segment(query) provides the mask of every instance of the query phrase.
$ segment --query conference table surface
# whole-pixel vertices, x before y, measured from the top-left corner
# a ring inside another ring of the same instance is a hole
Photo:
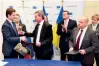
[[[54,60],[33,60],[19,59],[6,59],[2,61],[7,62],[9,62],[4,66],[81,66],[80,62],[73,62],[71,61],[67,62],[69,61],[65,62],[67,61]]]

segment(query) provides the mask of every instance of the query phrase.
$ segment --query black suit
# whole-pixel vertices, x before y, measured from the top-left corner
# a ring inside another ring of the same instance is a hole
[[[20,38],[19,38],[17,30],[14,22],[13,21],[11,26],[11,24],[7,19],[2,26],[3,42],[3,49],[2,47],[3,50],[4,58],[18,58],[18,54],[14,49],[14,48],[17,44],[18,43],[20,42]],[[12,27],[12,25],[13,25],[13,26]]]
[[[64,53],[68,52],[69,50],[69,44],[68,44],[71,34],[72,30],[76,27],[77,27],[77,24],[75,20],[73,20],[69,19],[67,30],[67,32],[62,32],[62,25],[64,25],[64,21],[62,21],[62,22],[58,24],[57,34],[60,35],[60,41],[59,46],[61,54],[61,60],[65,60],[66,59],[66,55]]]
[[[80,55],[76,56],[75,60],[79,60],[82,64],[82,66],[93,66],[94,62],[94,52],[98,47],[99,49],[99,45],[98,38],[96,32],[95,33],[88,27],[86,31],[81,44],[80,49],[84,49],[86,53],[87,54],[82,55],[78,54]],[[79,28],[75,29],[74,28],[72,35],[71,36],[71,40],[73,43],[73,48],[76,49],[75,47],[76,45],[76,38],[79,31]]]
[[[48,23],[44,22],[42,28],[41,29],[40,36],[40,40],[39,41],[41,42],[41,46],[39,47],[36,46],[36,41],[38,29],[38,23],[36,26],[32,34],[26,33],[24,34],[27,36],[35,37],[34,38],[33,43],[34,41],[33,47],[36,54],[36,58],[39,59],[41,59],[50,60],[53,54],[53,47],[52,42],[53,38],[52,29],[52,25],[51,25]]]
[[[97,66],[99,66],[99,49],[97,49],[94,54]],[[96,30],[99,34],[99,24],[97,24]],[[92,24],[90,24],[89,26],[93,31],[92,27]]]

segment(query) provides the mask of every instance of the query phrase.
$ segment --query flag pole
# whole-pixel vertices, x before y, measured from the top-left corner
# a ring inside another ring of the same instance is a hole
[[[64,0],[62,0],[62,5],[63,7]]]
[[[43,1],[43,5],[44,7],[45,0],[41,0]]]
[[[22,0],[22,7],[24,10],[24,0]]]

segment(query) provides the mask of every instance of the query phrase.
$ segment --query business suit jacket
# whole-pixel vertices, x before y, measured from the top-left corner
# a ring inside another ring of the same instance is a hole
[[[62,32],[62,26],[60,25],[64,25],[64,21],[62,21],[62,22],[58,24],[57,33],[59,36],[60,34],[60,40],[59,47],[64,49],[64,53],[65,52],[69,50],[68,40],[69,41],[71,34],[72,30],[76,27],[77,27],[77,24],[75,20],[69,19],[67,30],[67,32]],[[66,43],[67,41],[67,45]]]
[[[80,49],[84,49],[86,52],[86,54],[81,56],[82,58],[82,60],[79,60],[85,64],[93,64],[94,62],[94,52],[98,47],[99,45],[97,44],[99,44],[97,35],[95,34],[97,33],[95,33],[88,27],[85,34],[82,42],[81,45]],[[73,47],[75,50],[76,43],[76,39],[79,29],[80,28],[77,28],[73,30],[73,34],[71,36],[71,40],[73,43]]]
[[[2,30],[3,38],[3,52],[4,56],[9,56],[16,45],[16,44],[20,42],[20,39],[18,35],[16,27],[14,22],[12,22],[14,27],[16,28],[13,28],[11,24],[7,19],[2,26]]]
[[[96,28],[96,30],[99,34],[99,23]],[[99,49],[98,48],[95,52],[95,53],[99,53]],[[93,31],[92,27],[92,24],[90,24],[89,26]]]
[[[40,38],[41,46],[39,47],[36,46],[37,30],[38,32],[37,24],[33,32],[32,31],[32,35],[31,33],[29,34],[30,33],[25,33],[26,36],[29,36],[34,37],[33,43],[34,41],[33,47],[35,52],[37,56],[40,55],[43,57],[46,57],[48,55],[53,55],[53,47],[52,42],[53,38],[52,29],[52,25],[48,24],[50,23],[44,22],[42,28],[41,29]]]

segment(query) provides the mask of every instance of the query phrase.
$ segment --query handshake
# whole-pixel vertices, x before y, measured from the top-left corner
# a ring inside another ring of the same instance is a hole
[[[21,36],[20,39],[22,42],[26,42],[27,40],[25,35],[24,37],[24,33],[26,32],[22,31],[22,26],[19,26],[18,29],[18,35]]]
[[[21,38],[20,36],[20,41],[25,42],[26,44],[27,40],[26,36],[22,36]]]

